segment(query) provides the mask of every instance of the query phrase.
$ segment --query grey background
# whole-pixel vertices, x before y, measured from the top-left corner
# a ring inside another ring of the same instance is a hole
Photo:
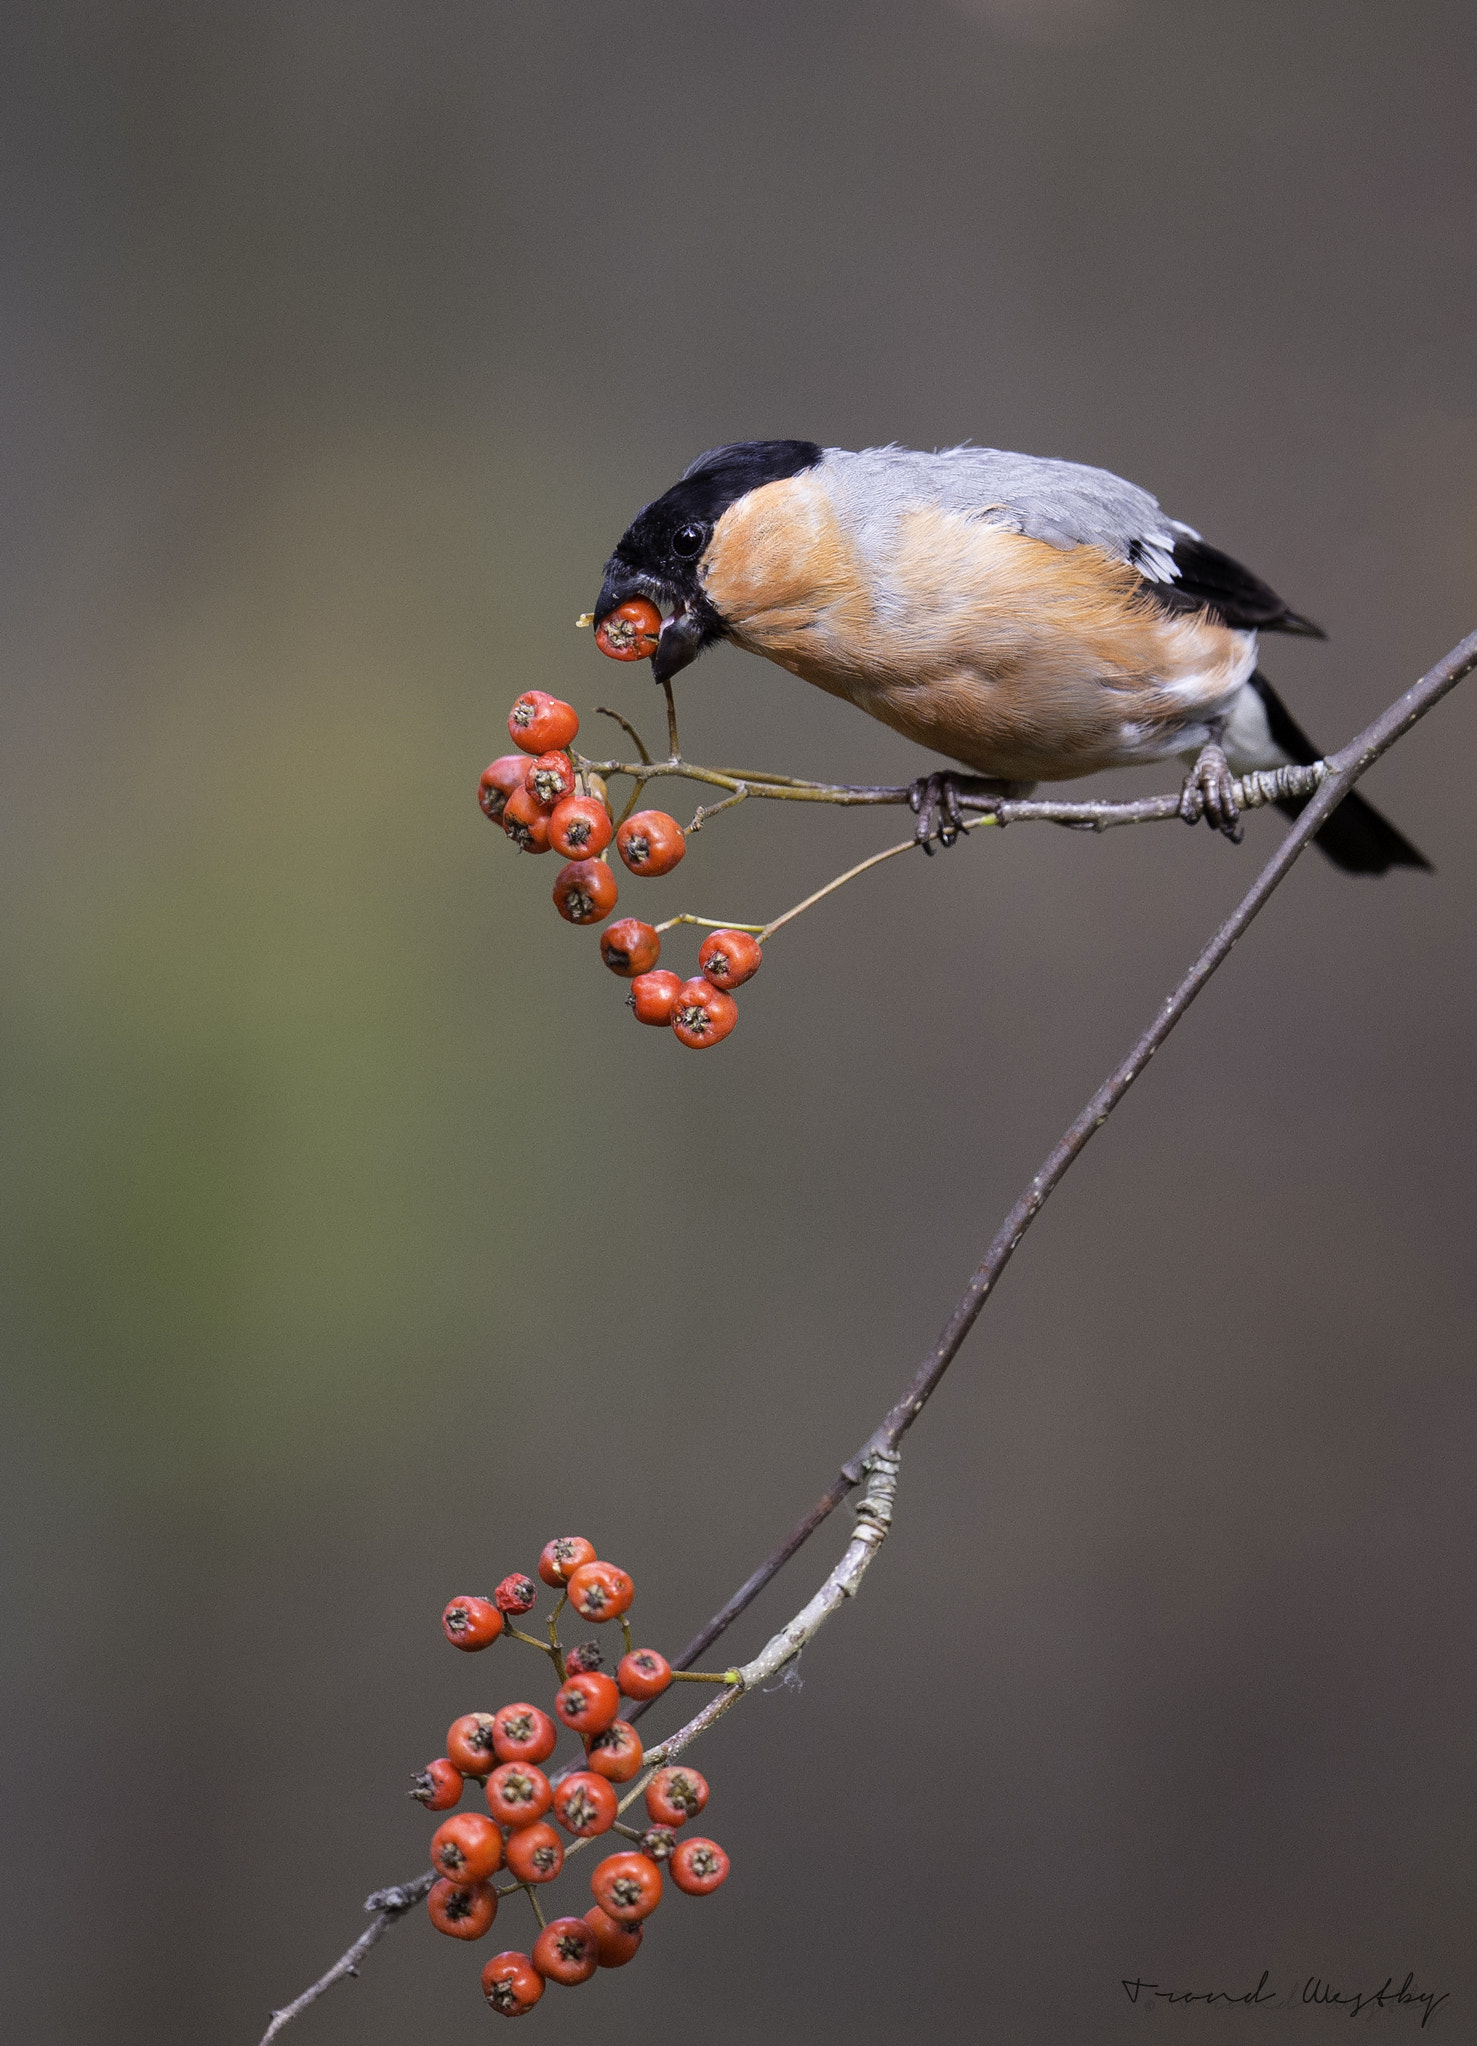
[[[31,2042],[245,2042],[349,1941],[367,1889],[423,1867],[428,1824],[401,1789],[458,1711],[525,1694],[535,1672],[447,1650],[436,1614],[575,1527],[637,1573],[641,1634],[672,1647],[739,1581],[860,1439],[927,1344],[1007,1201],[1275,842],[1263,816],[1240,851],[1170,828],[1087,840],[1032,827],[882,870],[776,941],[731,1043],[703,1061],[630,1024],[616,986],[471,800],[513,694],[532,683],[657,722],[645,668],[615,669],[572,631],[615,534],[701,447],[732,437],[1001,444],[1120,468],[1330,628],[1329,646],[1273,642],[1267,667],[1316,737],[1337,744],[1477,621],[1477,414],[1472,373],[1474,14],[1462,4],[975,0],[970,4],[20,4],[3,27],[4,1173],[7,2034]],[[701,1754],[735,1876],[719,1898],[664,1905],[635,1968],[544,1999],[544,2038],[1098,2041],[1331,2036],[1344,2017],[1130,2009],[1121,1976],[1194,1990],[1401,1978],[1451,1994],[1431,2033],[1474,2036],[1471,903],[1477,698],[1469,684],[1370,779],[1439,871],[1360,885],[1309,858],[1048,1211],[909,1449],[897,1536],[792,1688],[744,1707]],[[680,683],[694,757],[845,777],[901,779],[925,757],[778,671],[723,650]],[[763,917],[896,834],[896,819],[749,809],[717,821],[645,904]],[[411,1921],[295,2032],[304,2045],[485,2038],[479,1961],[528,1934],[510,1905],[489,1943],[466,1951]],[[733,1636],[747,1654],[829,1567],[839,1521]]]

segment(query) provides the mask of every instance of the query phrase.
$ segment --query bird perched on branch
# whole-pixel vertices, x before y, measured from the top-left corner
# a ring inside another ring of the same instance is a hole
[[[668,680],[720,638],[762,655],[974,773],[930,775],[915,786],[920,838],[958,836],[960,793],[1026,793],[1031,785],[1174,757],[1190,762],[1181,813],[1240,837],[1232,776],[1320,757],[1257,668],[1260,632],[1324,636],[1261,581],[1162,510],[1149,493],[1099,468],[968,446],[930,453],[891,447],[853,452],[789,440],[736,443],[709,450],[630,524],[607,564],[594,624],[637,596],[666,612],[652,659],[656,679]],[[1357,793],[1349,794],[1319,832],[1316,843],[1340,868],[1364,874],[1429,862]],[[1278,805],[1295,815],[1308,797]]]

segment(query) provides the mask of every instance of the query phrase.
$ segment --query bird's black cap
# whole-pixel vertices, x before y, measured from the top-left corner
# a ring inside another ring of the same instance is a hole
[[[799,474],[822,460],[823,449],[809,440],[736,442],[708,450],[689,466],[678,483],[642,510],[624,534],[605,567],[603,586],[593,615],[596,626],[619,604],[641,595],[670,610],[652,661],[656,680],[668,680],[722,634],[724,623],[703,592],[698,571],[716,524],[730,506],[755,488]]]

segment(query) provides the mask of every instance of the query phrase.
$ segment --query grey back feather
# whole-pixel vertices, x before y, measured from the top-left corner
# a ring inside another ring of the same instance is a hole
[[[966,445],[930,453],[890,447],[858,451],[827,449],[819,472],[864,550],[890,551],[900,515],[924,502],[1041,540],[1062,551],[1086,543],[1132,565],[1151,580],[1169,582],[1180,574],[1171,552],[1177,538],[1199,539],[1193,529],[1166,516],[1152,495],[1112,473],[1082,464]]]

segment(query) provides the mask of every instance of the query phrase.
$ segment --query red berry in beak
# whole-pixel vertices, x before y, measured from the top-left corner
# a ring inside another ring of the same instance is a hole
[[[656,605],[646,599],[637,598],[619,605],[604,619],[595,634],[596,644],[604,654],[614,659],[628,662],[648,658],[655,652],[661,628],[661,615]]]

